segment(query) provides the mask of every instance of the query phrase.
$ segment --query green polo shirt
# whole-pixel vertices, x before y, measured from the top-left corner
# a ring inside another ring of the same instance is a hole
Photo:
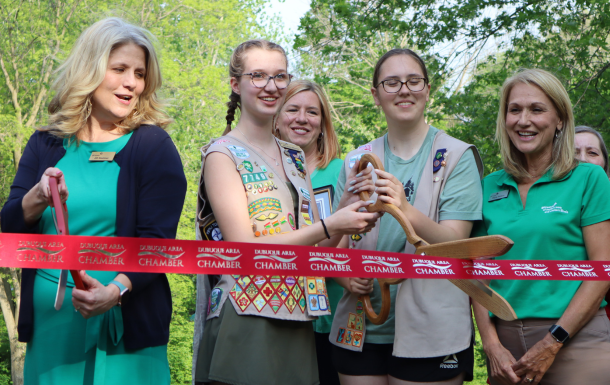
[[[483,219],[475,224],[473,236],[504,234],[515,242],[510,252],[496,259],[513,260],[589,260],[583,237],[583,227],[595,224],[610,219],[610,182],[602,168],[596,165],[582,163],[561,179],[552,180],[550,171],[533,184],[528,192],[525,209],[523,206],[516,183],[512,176],[502,170],[489,175],[483,181]],[[519,319],[532,318],[560,318],[563,314],[582,282],[580,281],[536,280],[492,280],[490,286],[508,301],[515,311]],[[603,300],[601,307],[607,305]]]

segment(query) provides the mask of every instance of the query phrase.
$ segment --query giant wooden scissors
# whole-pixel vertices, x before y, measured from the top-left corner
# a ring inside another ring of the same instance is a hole
[[[499,235],[488,236],[434,244],[430,245],[416,234],[412,226],[402,211],[396,205],[384,203],[378,198],[376,202],[366,207],[369,212],[385,212],[393,216],[400,224],[407,236],[407,241],[416,248],[416,254],[441,257],[448,257],[464,259],[474,259],[495,257],[507,253],[514,243],[509,238]],[[487,309],[503,320],[513,320],[517,318],[516,314],[508,302],[487,285],[478,280],[462,280],[448,279],[455,285]],[[378,279],[382,294],[382,308],[378,315],[372,307],[369,294],[363,296],[364,309],[367,316],[373,324],[382,324],[387,320],[390,310],[391,302],[389,285],[402,283],[403,279]],[[373,154],[364,154],[360,160],[359,167],[359,172],[363,171],[370,163],[375,169],[384,170],[383,166],[379,158]],[[362,191],[358,194],[362,200],[366,201],[370,199],[368,191]]]
[[[55,177],[49,177],[49,187],[52,199],[52,214],[57,233],[59,235],[69,235],[68,222],[68,214],[66,204],[61,202],[61,199],[59,194],[57,178]],[[60,310],[64,299],[67,282],[67,270],[60,270],[60,274],[55,302],[54,306],[56,310]],[[85,290],[85,287],[79,274],[79,270],[70,270],[74,282],[76,287],[81,290]]]

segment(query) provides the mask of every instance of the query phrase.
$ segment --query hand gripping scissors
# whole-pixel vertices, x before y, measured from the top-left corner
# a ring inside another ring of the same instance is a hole
[[[51,207],[52,215],[56,229],[58,235],[69,235],[67,205],[61,202],[60,194],[59,194],[57,177],[49,177],[49,184],[52,200],[52,205]],[[56,310],[60,310],[62,306],[65,295],[67,280],[67,270],[60,270],[60,274],[57,293],[54,306]],[[74,282],[76,287],[81,290],[85,290],[85,287],[79,274],[79,270],[70,270]]]
[[[464,259],[475,259],[496,257],[504,254],[510,250],[514,243],[509,238],[499,235],[487,236],[440,243],[430,245],[416,234],[412,226],[402,211],[396,205],[384,203],[378,198],[376,202],[366,207],[368,212],[385,212],[393,216],[399,223],[405,232],[409,243],[415,246],[416,250],[415,254],[442,257],[448,257]],[[450,279],[448,280],[459,288],[480,304],[500,318],[507,321],[517,319],[516,314],[508,302],[487,285],[478,280],[464,280]],[[380,313],[376,313],[372,306],[369,295],[363,295],[363,303],[365,312],[368,318],[373,324],[380,325],[386,321],[390,313],[391,302],[389,285],[402,283],[403,279],[378,279],[382,294],[382,307]],[[365,154],[360,158],[359,172],[363,171],[370,163],[375,169],[384,170],[383,166],[379,158],[373,154]],[[368,191],[362,191],[358,194],[362,200],[366,201],[370,199]]]

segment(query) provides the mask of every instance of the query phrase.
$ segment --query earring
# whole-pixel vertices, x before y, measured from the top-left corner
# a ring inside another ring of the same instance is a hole
[[[89,119],[88,118],[91,114],[92,110],[92,106],[91,97],[88,97],[86,101],[86,115],[85,119]]]
[[[555,133],[555,138],[558,139],[561,137],[562,133],[562,131],[561,130],[557,130]]]

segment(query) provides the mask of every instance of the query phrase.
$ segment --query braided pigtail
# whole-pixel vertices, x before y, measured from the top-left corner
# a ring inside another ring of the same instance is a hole
[[[227,126],[223,134],[223,136],[228,134],[231,130],[232,123],[235,119],[235,113],[238,108],[240,108],[240,95],[232,91],[229,99],[231,100],[227,104],[228,108],[226,118]]]

